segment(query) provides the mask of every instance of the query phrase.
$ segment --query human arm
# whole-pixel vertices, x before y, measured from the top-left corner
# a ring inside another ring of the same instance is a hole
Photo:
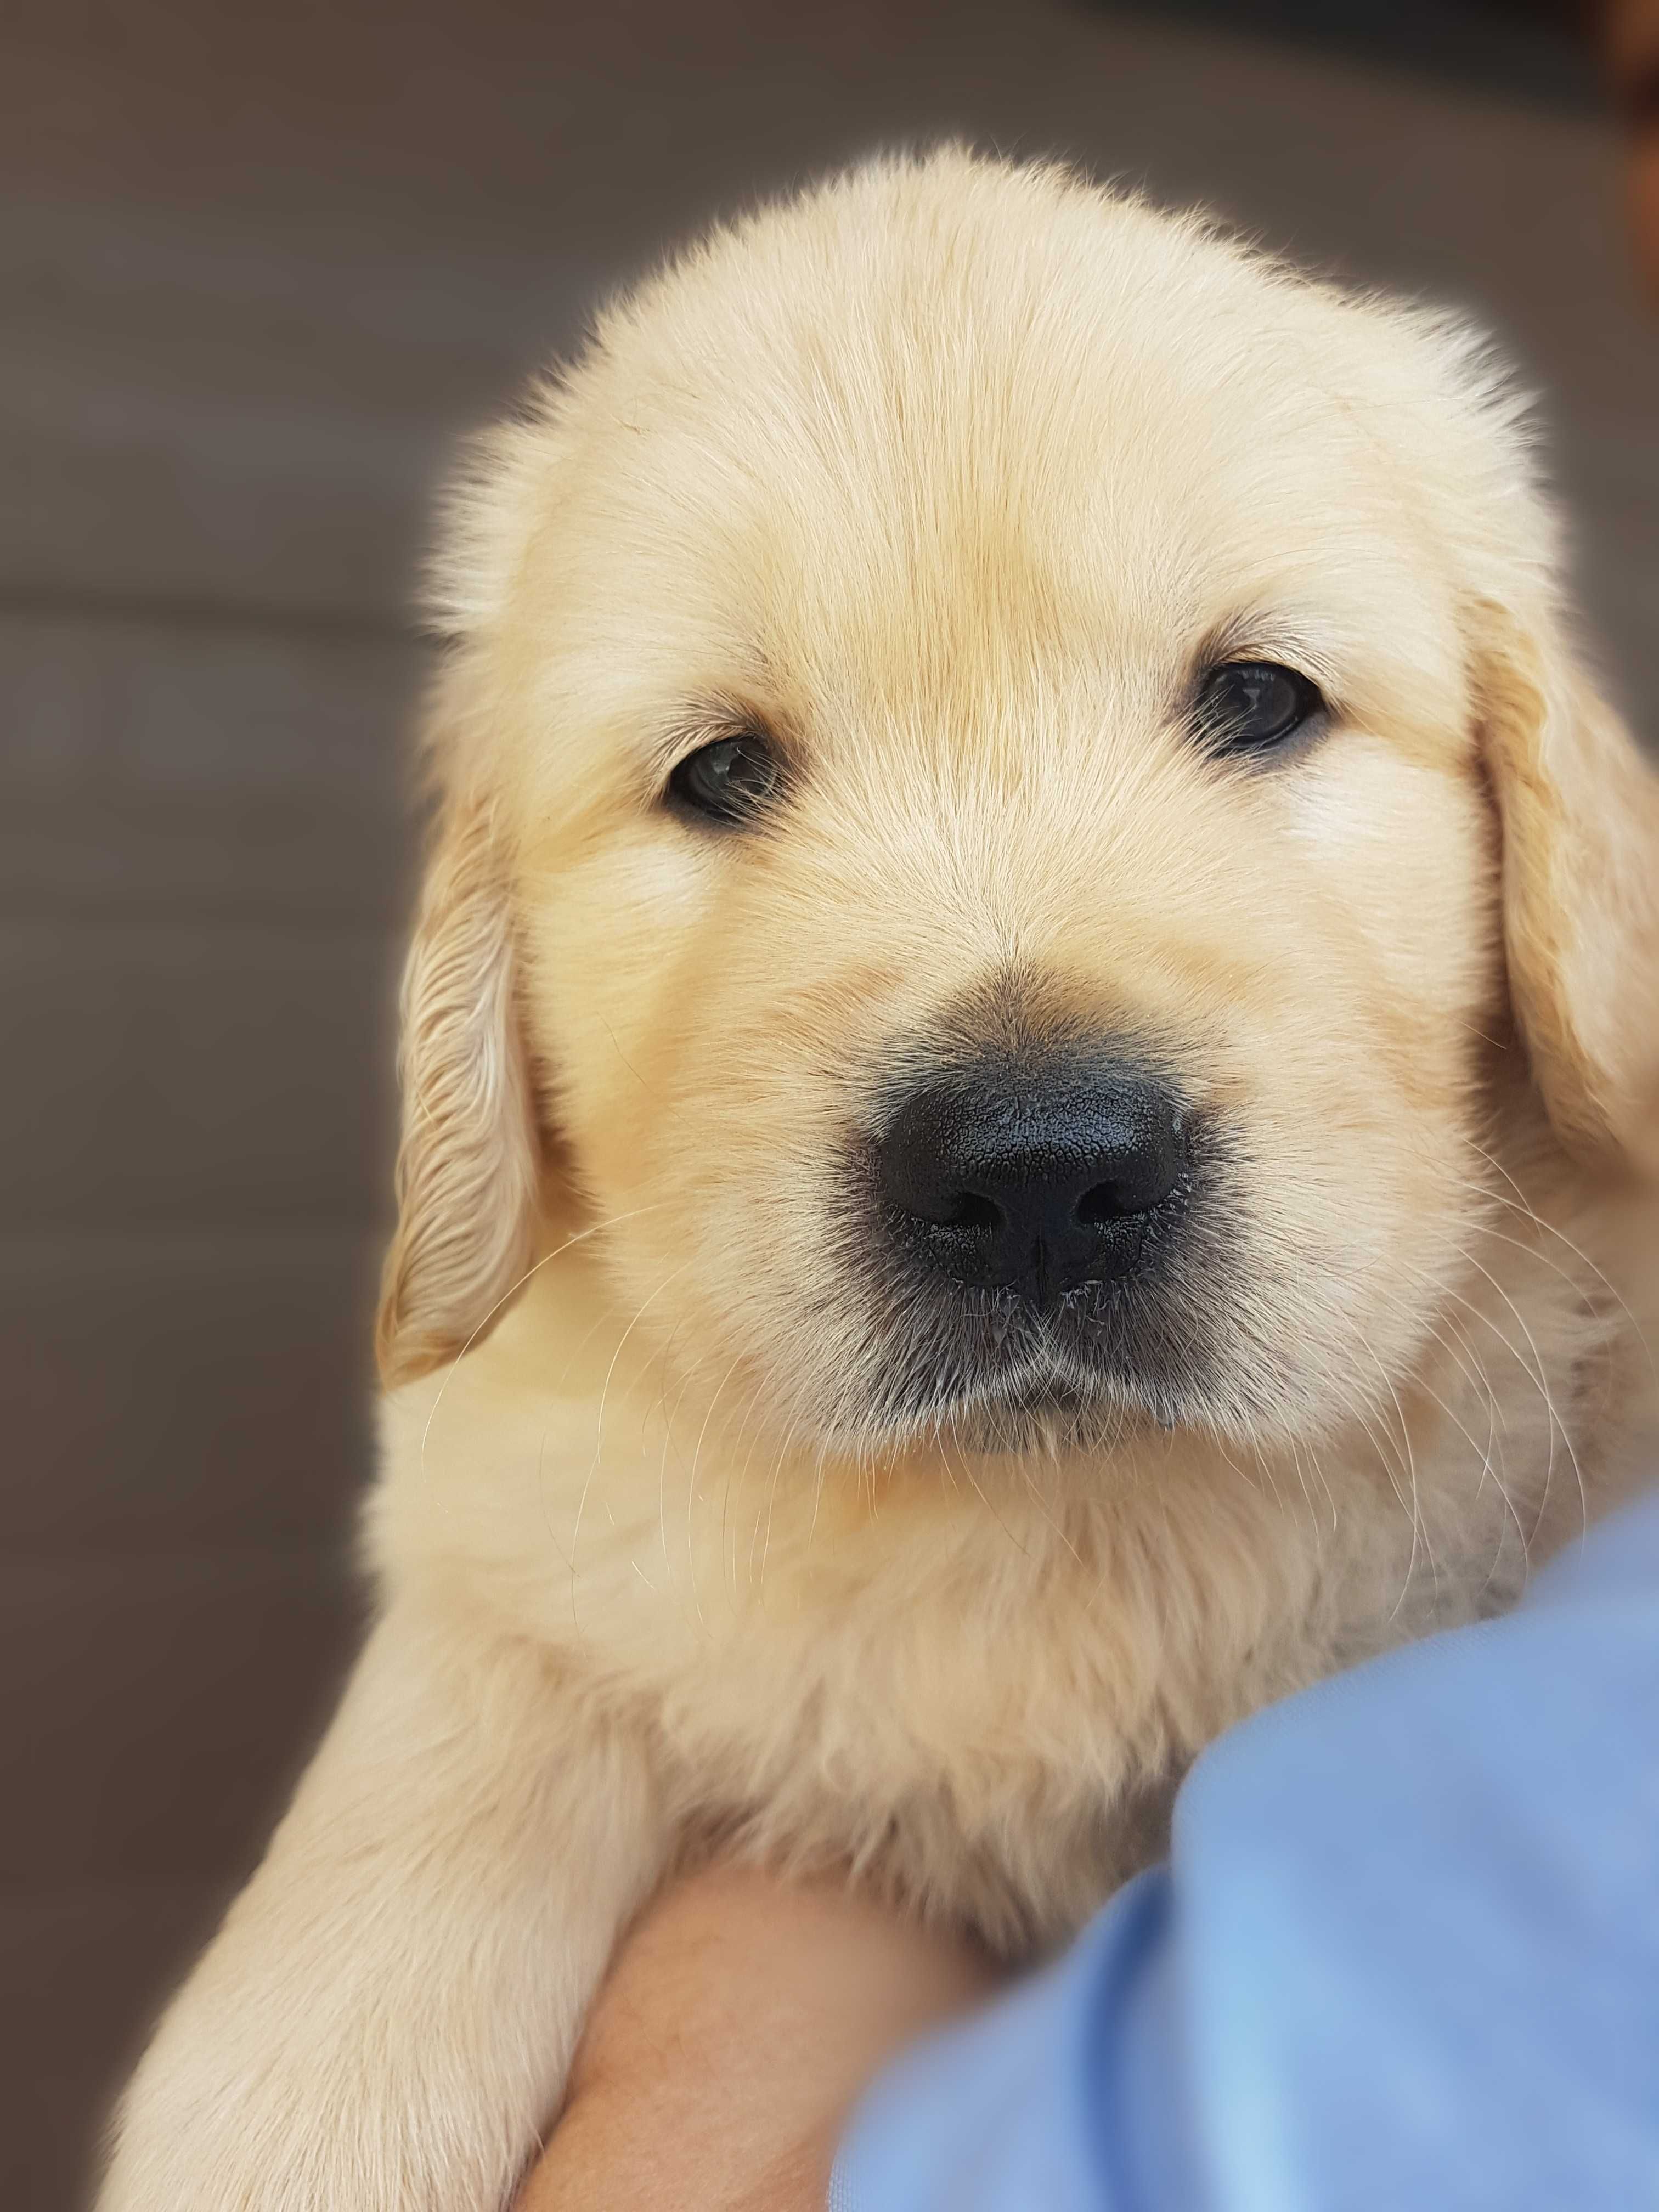
[[[885,2057],[902,2043],[993,1990],[993,1972],[972,1946],[951,1934],[921,1929],[832,1881],[793,1887],[750,1869],[714,1869],[673,1885],[646,1915],[623,1948],[595,2008],[577,2061],[567,2112],[520,2198],[519,2212],[583,2212],[613,2204],[636,2212],[820,2212],[836,2138],[854,2099]]]

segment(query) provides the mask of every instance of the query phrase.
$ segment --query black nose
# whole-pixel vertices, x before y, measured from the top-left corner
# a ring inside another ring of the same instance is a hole
[[[878,1183],[898,1231],[934,1268],[964,1285],[1017,1291],[1038,1304],[1049,1304],[1085,1282],[1109,1280],[1130,1273],[1142,1256],[1150,1214],[1180,1190],[1188,1167],[1182,1102],[1163,1080],[1118,1060],[1049,1077],[991,1068],[951,1072],[908,1097],[878,1146]]]

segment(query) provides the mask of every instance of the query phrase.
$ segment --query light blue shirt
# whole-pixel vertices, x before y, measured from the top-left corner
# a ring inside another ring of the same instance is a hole
[[[972,2021],[908,2054],[874,2087],[842,2143],[831,2189],[831,2212],[1659,2212],[1659,1494],[1611,1520],[1540,1576],[1516,1613],[1407,1648],[1262,1713],[1211,1747],[1180,1792],[1170,1863],[1129,1884],[1059,1964]]]

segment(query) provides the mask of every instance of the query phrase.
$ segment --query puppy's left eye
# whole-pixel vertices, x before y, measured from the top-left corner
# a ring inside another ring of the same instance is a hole
[[[1283,742],[1325,708],[1324,699],[1315,684],[1295,670],[1268,662],[1241,661],[1213,667],[1204,678],[1196,704],[1200,734],[1219,751],[1248,752],[1271,750]]]
[[[666,795],[681,809],[726,824],[740,824],[754,819],[777,794],[783,780],[783,763],[773,741],[760,730],[749,730],[708,743],[678,763],[669,779]]]

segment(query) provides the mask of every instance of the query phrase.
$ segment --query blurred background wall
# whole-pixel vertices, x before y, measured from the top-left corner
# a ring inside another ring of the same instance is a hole
[[[429,491],[457,432],[505,400],[529,367],[573,340],[598,294],[710,213],[882,142],[960,132],[1014,152],[1062,151],[1176,202],[1198,198],[1307,260],[1477,307],[1546,392],[1560,480],[1579,517],[1583,585],[1626,701],[1659,728],[1659,343],[1620,225],[1618,139],[1589,60],[1541,9],[1192,5],[1133,9],[1033,0],[346,0],[258,10],[223,0],[99,8],[13,0],[0,31],[0,1686],[6,1738],[0,1780],[1,2201],[9,2212],[64,2212],[78,2201],[96,2114],[161,1991],[252,1861],[356,1635],[349,1530],[368,1456],[367,1312],[389,1194],[391,987],[411,863],[404,740],[424,659],[411,594]]]

